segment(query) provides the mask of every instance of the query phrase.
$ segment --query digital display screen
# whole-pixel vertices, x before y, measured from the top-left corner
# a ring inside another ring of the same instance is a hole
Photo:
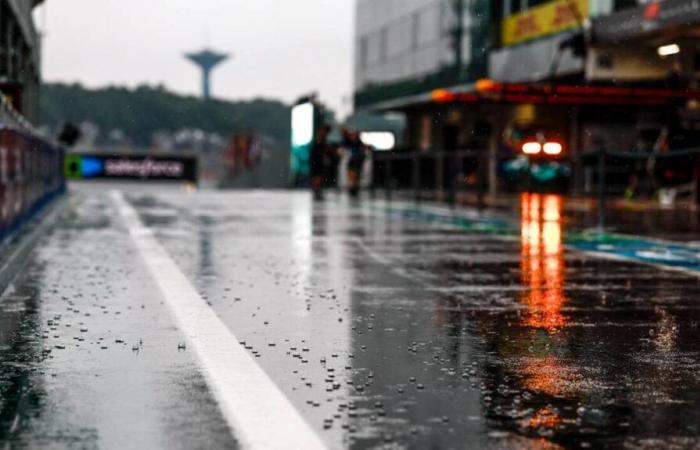
[[[291,157],[290,166],[293,185],[303,185],[308,178],[310,171],[310,147],[314,139],[315,127],[315,104],[308,102],[293,106],[291,114]]]
[[[305,103],[292,108],[292,146],[296,147],[301,146],[309,145],[313,139],[314,125],[314,106],[310,103]]]

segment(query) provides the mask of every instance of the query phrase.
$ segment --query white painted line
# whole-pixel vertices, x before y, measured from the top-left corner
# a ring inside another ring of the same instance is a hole
[[[573,247],[569,249],[593,258],[604,259],[619,262],[633,263],[647,266],[666,271],[679,273],[697,278],[700,277],[700,272],[682,267],[673,266],[661,263],[649,261],[646,261],[622,255],[618,255],[609,253],[577,249]]]
[[[111,195],[126,226],[139,252],[163,294],[182,332],[188,340],[188,348],[192,349],[198,358],[203,375],[233,434],[243,449],[287,449],[313,450],[326,448],[319,437],[305,421],[287,398],[240,344],[238,340],[212,310],[154,236],[152,230],[144,226],[134,209],[120,191],[114,190]]]

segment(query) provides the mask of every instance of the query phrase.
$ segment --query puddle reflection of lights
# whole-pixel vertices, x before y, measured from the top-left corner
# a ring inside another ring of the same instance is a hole
[[[521,281],[529,290],[524,294],[522,301],[528,308],[525,319],[527,325],[536,328],[543,328],[554,330],[565,325],[566,319],[560,312],[566,300],[563,289],[564,279],[564,263],[561,224],[562,198],[555,195],[523,194],[521,198],[522,221],[521,226]]]
[[[564,290],[565,268],[562,229],[562,197],[554,195],[523,194],[521,198],[521,282],[528,289],[520,298],[527,309],[522,316],[522,325],[529,328],[520,338],[529,349],[521,354],[514,368],[525,390],[550,397],[560,398],[580,395],[579,388],[585,381],[575,365],[567,364],[566,359],[561,357],[562,343],[568,338],[557,332],[566,325],[568,320],[561,312],[567,300]],[[575,423],[570,419],[565,419],[556,408],[548,406],[537,407],[533,404],[532,412],[517,420],[520,427],[526,434],[535,433],[543,435]]]
[[[537,411],[530,417],[520,421],[521,425],[534,429],[539,429],[543,428],[548,429],[553,429],[559,426],[563,423],[563,418],[549,407],[543,407]]]
[[[659,352],[669,353],[675,350],[677,345],[678,332],[678,328],[676,319],[665,311],[661,309],[661,318],[658,324],[658,328],[652,335],[654,344]]]
[[[555,195],[547,195],[544,200],[544,210],[543,214],[544,221],[549,222],[557,222],[558,225],[560,225],[561,215],[561,209],[562,197]]]
[[[559,223],[545,223],[543,227],[542,236],[542,240],[544,245],[545,255],[552,255],[557,256],[562,252],[561,229]],[[558,259],[553,259],[554,261],[558,261]]]

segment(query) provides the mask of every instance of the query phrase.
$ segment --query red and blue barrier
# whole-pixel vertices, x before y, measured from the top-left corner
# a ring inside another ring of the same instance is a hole
[[[25,122],[14,116],[15,112],[5,109],[0,116],[0,241],[3,241],[37,213],[43,207],[53,199],[65,191],[65,180],[63,170],[64,150],[59,146],[42,137]],[[5,105],[0,104],[0,110]]]

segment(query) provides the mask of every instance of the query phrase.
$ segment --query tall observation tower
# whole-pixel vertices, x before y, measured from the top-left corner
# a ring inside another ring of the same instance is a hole
[[[210,89],[211,85],[210,78],[212,70],[217,66],[228,58],[228,54],[218,53],[208,49],[205,49],[196,53],[190,53],[185,55],[187,59],[188,59],[199,67],[202,71],[202,96],[206,99],[210,98],[211,91]]]

